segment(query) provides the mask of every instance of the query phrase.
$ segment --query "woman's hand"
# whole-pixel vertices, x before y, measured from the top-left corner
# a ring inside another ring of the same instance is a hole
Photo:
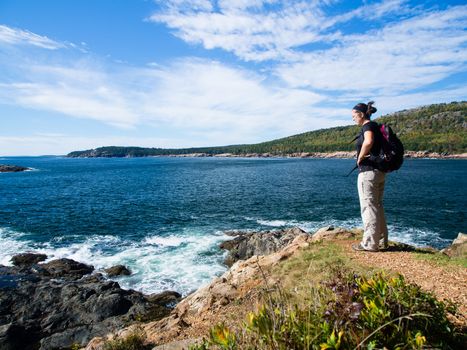
[[[357,166],[360,166],[361,163],[365,158],[369,158],[371,156],[368,154],[362,157],[358,157],[357,162]]]

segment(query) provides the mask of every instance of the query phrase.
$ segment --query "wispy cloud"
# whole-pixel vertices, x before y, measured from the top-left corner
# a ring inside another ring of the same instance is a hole
[[[326,31],[337,24],[361,17],[368,19],[374,19],[395,11],[401,11],[404,1],[398,0],[389,0],[374,4],[363,6],[343,14],[328,17],[324,9],[336,1],[265,0],[245,1],[241,0],[233,1],[224,0],[218,1],[196,1],[194,6],[188,6],[189,1],[170,0],[161,2],[161,10],[150,17],[151,21],[164,23],[173,30],[175,35],[188,43],[201,44],[207,49],[219,48],[232,52],[242,59],[247,60],[259,61],[275,59],[290,59],[294,57],[294,48],[311,43],[330,40],[335,34]]]
[[[240,1],[201,1],[194,7],[187,6],[187,1],[167,1],[151,19],[163,23],[174,30],[174,34],[187,42],[202,44],[206,49],[219,48],[232,52],[242,60],[250,60],[279,62],[270,65],[272,71],[290,87],[316,90],[351,91],[357,95],[374,95],[400,93],[430,85],[465,70],[467,58],[467,34],[465,30],[467,22],[467,6],[450,7],[444,10],[434,9],[411,8],[406,1],[390,0],[366,4],[343,13],[327,15],[328,10],[336,1]],[[344,33],[339,30],[339,25],[354,19],[369,21],[381,18],[380,27],[366,32]],[[329,48],[320,50],[306,49],[301,45],[322,42]],[[393,21],[388,21],[388,14],[394,15]]]
[[[61,43],[48,38],[48,37],[39,35],[26,30],[12,28],[4,25],[0,25],[0,43],[12,45],[30,45],[42,48],[47,49],[53,50],[66,47],[65,43]]]
[[[292,1],[288,2],[276,1],[255,1],[251,2],[239,1],[219,1],[216,8],[213,2],[205,2],[205,6],[197,8],[188,7],[178,1],[166,1],[163,6],[163,10],[151,16],[150,20],[164,23],[174,30],[174,34],[189,43],[202,44],[206,49],[219,48],[232,52],[239,57],[248,60],[265,60],[287,55],[289,48],[315,41],[321,21],[320,20],[322,13],[319,5],[315,2]],[[274,6],[274,10],[267,10],[267,6]]]
[[[26,83],[4,84],[0,85],[7,90],[0,94],[0,98],[4,98],[5,103],[10,101],[22,106],[35,109],[53,111],[80,118],[86,118],[98,120],[122,128],[128,128],[133,126],[137,119],[134,113],[125,105],[125,101],[120,98],[119,93],[105,86],[81,86],[68,82],[54,83],[44,82],[42,83]]]
[[[441,90],[397,95],[380,95],[375,97],[380,102],[378,107],[382,110],[391,112],[427,105],[439,103],[447,103],[457,101],[465,101],[467,98],[467,86],[462,86],[458,87],[452,87]]]
[[[318,89],[348,91],[364,95],[373,94],[401,92],[435,83],[454,73],[465,70],[467,59],[467,34],[464,29],[467,22],[467,6],[459,6],[443,11],[439,11],[418,16],[389,25],[381,29],[358,35],[349,35],[342,38],[340,45],[327,50],[304,54],[299,62],[287,63],[277,67],[276,73],[291,86]]]
[[[18,156],[22,156],[27,155],[31,156],[48,155],[65,155],[73,151],[78,150],[92,149],[99,147],[117,145],[128,146],[151,147],[180,147],[182,145],[191,146],[183,138],[169,138],[122,136],[111,136],[101,135],[100,137],[80,136],[65,134],[51,134],[21,135],[20,132],[15,136],[0,136],[0,145],[1,155]]]
[[[58,112],[77,118],[91,119],[122,128],[136,128],[149,125],[155,128],[170,128],[190,134],[200,140],[204,139],[204,145],[260,141],[279,136],[284,136],[305,130],[337,125],[343,121],[337,117],[340,111],[328,111],[318,106],[326,97],[305,89],[288,87],[263,75],[238,67],[216,61],[186,58],[167,66],[145,67],[132,67],[122,64],[115,64],[104,67],[98,62],[82,60],[74,65],[19,64],[18,74],[23,74],[13,82],[2,82],[0,90],[0,102],[24,107]]]
[[[230,130],[234,133],[241,133],[245,135],[257,133],[258,128],[263,130],[283,128],[298,128],[294,124],[305,120],[314,125],[310,117],[315,104],[321,101],[324,97],[310,91],[301,89],[290,89],[269,81],[265,81],[265,77],[244,69],[224,65],[219,62],[204,61],[196,60],[183,60],[170,67],[144,72],[145,76],[152,76],[157,86],[156,90],[151,91],[145,96],[144,115],[157,116],[168,122],[174,123],[178,127],[189,125],[198,129],[211,130]],[[283,124],[283,115],[290,117],[288,125]]]
[[[15,71],[15,81],[0,80],[0,101],[9,104],[15,104],[25,107],[34,109],[58,112],[74,117],[92,119],[107,123],[122,128],[131,128],[138,122],[138,115],[133,111],[123,87],[113,81],[112,75],[108,72],[97,62],[89,58],[83,58],[72,63],[57,63],[61,58],[48,57],[40,61],[37,59],[33,62],[28,58],[17,57],[11,62],[6,63],[10,66],[10,71]]]

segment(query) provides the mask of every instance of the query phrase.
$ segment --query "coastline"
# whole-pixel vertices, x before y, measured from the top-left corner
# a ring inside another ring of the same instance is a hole
[[[362,232],[357,229],[350,230],[328,226],[313,232],[306,232],[296,227],[279,231],[243,232],[235,233],[232,239],[221,243],[220,248],[228,251],[225,262],[230,267],[223,275],[213,279],[209,284],[201,287],[180,301],[168,316],[160,320],[146,323],[136,323],[102,337],[95,337],[86,345],[85,350],[101,350],[108,344],[137,336],[156,350],[180,350],[202,343],[212,332],[214,325],[222,324],[227,333],[238,331],[239,321],[246,319],[264,302],[264,291],[272,291],[276,288],[297,293],[304,287],[325,282],[322,275],[323,263],[327,262],[327,266],[337,266],[340,260],[363,275],[371,275],[374,264],[375,254],[377,258],[376,265],[392,276],[399,273],[410,283],[416,283],[422,290],[432,293],[442,300],[448,299],[460,304],[459,313],[454,312],[448,316],[461,330],[465,325],[465,319],[461,316],[465,311],[465,294],[462,287],[466,271],[463,267],[447,262],[465,253],[466,236],[461,234],[447,249],[440,251],[430,248],[419,248],[400,243],[390,242],[390,247],[381,253],[356,253],[351,248],[351,244],[359,240]],[[444,262],[443,266],[432,260],[422,257],[427,255]],[[196,347],[193,349],[214,349],[211,347]]]
[[[148,295],[132,290],[123,290],[118,283],[111,280],[111,271],[118,267],[117,275],[129,275],[121,264],[105,271],[105,276],[90,265],[69,259],[46,260],[47,255],[26,253],[16,255],[12,259],[14,267],[1,266],[3,288],[8,288],[9,299],[2,304],[3,312],[12,311],[0,334],[0,347],[26,348],[37,345],[42,349],[71,349],[102,350],[117,339],[130,338],[136,329],[143,340],[154,349],[165,349],[165,344],[174,345],[173,349],[183,349],[179,342],[194,344],[192,340],[207,336],[213,325],[225,322],[232,328],[261,302],[261,292],[265,287],[278,285],[280,279],[287,290],[310,284],[308,279],[296,278],[312,271],[313,278],[319,277],[325,261],[327,266],[337,265],[340,260],[361,273],[370,273],[372,265],[376,263],[387,271],[401,273],[411,282],[420,284],[423,289],[433,292],[441,299],[449,298],[460,304],[460,316],[466,311],[464,282],[467,271],[464,267],[450,263],[465,256],[467,235],[460,233],[450,246],[441,251],[430,248],[419,248],[402,243],[390,242],[390,247],[380,253],[354,253],[350,247],[352,243],[361,239],[361,230],[337,228],[329,225],[314,232],[307,232],[297,227],[277,231],[237,232],[228,234],[231,238],[221,243],[218,248],[227,251],[224,262],[229,268],[222,276],[217,277],[184,298],[174,290]],[[459,318],[453,313],[454,321],[461,327],[465,326],[465,319]],[[417,254],[422,257],[428,255],[433,258],[418,261]],[[24,335],[25,344],[17,338],[18,333]],[[25,337],[33,331],[35,338]],[[329,261],[329,255],[338,260]],[[441,266],[433,261],[445,262]],[[231,318],[232,313],[240,317]],[[38,328],[36,324],[47,325]]]
[[[66,158],[148,158],[146,157],[159,158],[165,157],[174,158],[292,158],[315,159],[355,159],[356,155],[355,151],[338,151],[334,152],[301,152],[285,154],[261,153],[248,153],[244,154],[226,153],[215,154],[205,153],[168,154],[141,156],[137,156],[137,157],[129,155],[123,156],[114,156],[110,155],[104,156],[91,155],[75,156],[66,156]],[[467,153],[453,154],[425,151],[406,151],[403,158],[410,159],[460,159],[462,160],[467,159]]]
[[[299,158],[322,159],[356,159],[356,152],[338,151],[335,152],[302,152],[280,155],[268,153],[257,153],[239,154],[227,153],[219,154],[197,153],[174,155],[167,155],[155,156],[158,157],[206,157],[229,158]],[[404,158],[421,159],[467,159],[467,153],[455,154],[451,154],[425,151],[408,151],[404,154]]]

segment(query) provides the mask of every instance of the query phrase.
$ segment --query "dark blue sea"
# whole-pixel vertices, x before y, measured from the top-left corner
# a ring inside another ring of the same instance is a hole
[[[59,157],[0,158],[0,163],[26,166],[35,169],[29,172],[0,174],[0,264],[8,264],[12,255],[26,251],[44,252],[51,258],[66,257],[94,265],[98,270],[118,264],[128,265],[135,274],[117,279],[122,286],[150,293],[170,289],[186,294],[226,270],[222,264],[223,254],[218,248],[218,243],[226,239],[224,232],[230,230],[268,230],[297,226],[311,232],[323,226],[333,225],[350,228],[361,226],[355,173],[345,176],[354,164],[354,160],[322,159],[172,158],[71,159]],[[466,232],[467,184],[467,160],[431,160],[406,160],[401,170],[386,176],[385,209],[390,232],[390,239],[422,246],[428,245],[440,248],[447,245],[461,232]]]

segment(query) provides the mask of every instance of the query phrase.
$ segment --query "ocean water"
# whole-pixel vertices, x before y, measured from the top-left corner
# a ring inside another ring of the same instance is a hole
[[[218,249],[218,244],[228,238],[224,232],[231,230],[269,230],[298,226],[310,232],[324,226],[333,225],[351,228],[361,226],[355,173],[345,176],[353,166],[353,160],[325,159],[160,158],[71,159],[59,157],[18,157],[1,159],[0,163],[33,167],[31,172],[0,174],[0,264],[8,265],[12,255],[26,251],[45,252],[50,258],[67,257],[93,265],[99,270],[119,263],[129,266],[134,275],[115,279],[124,287],[149,293],[172,290],[187,294],[226,270],[222,263],[224,253]],[[400,171],[387,175],[385,195],[385,207],[391,240],[440,248],[447,245],[461,232],[466,232],[467,184],[467,162],[460,160],[407,160]]]

